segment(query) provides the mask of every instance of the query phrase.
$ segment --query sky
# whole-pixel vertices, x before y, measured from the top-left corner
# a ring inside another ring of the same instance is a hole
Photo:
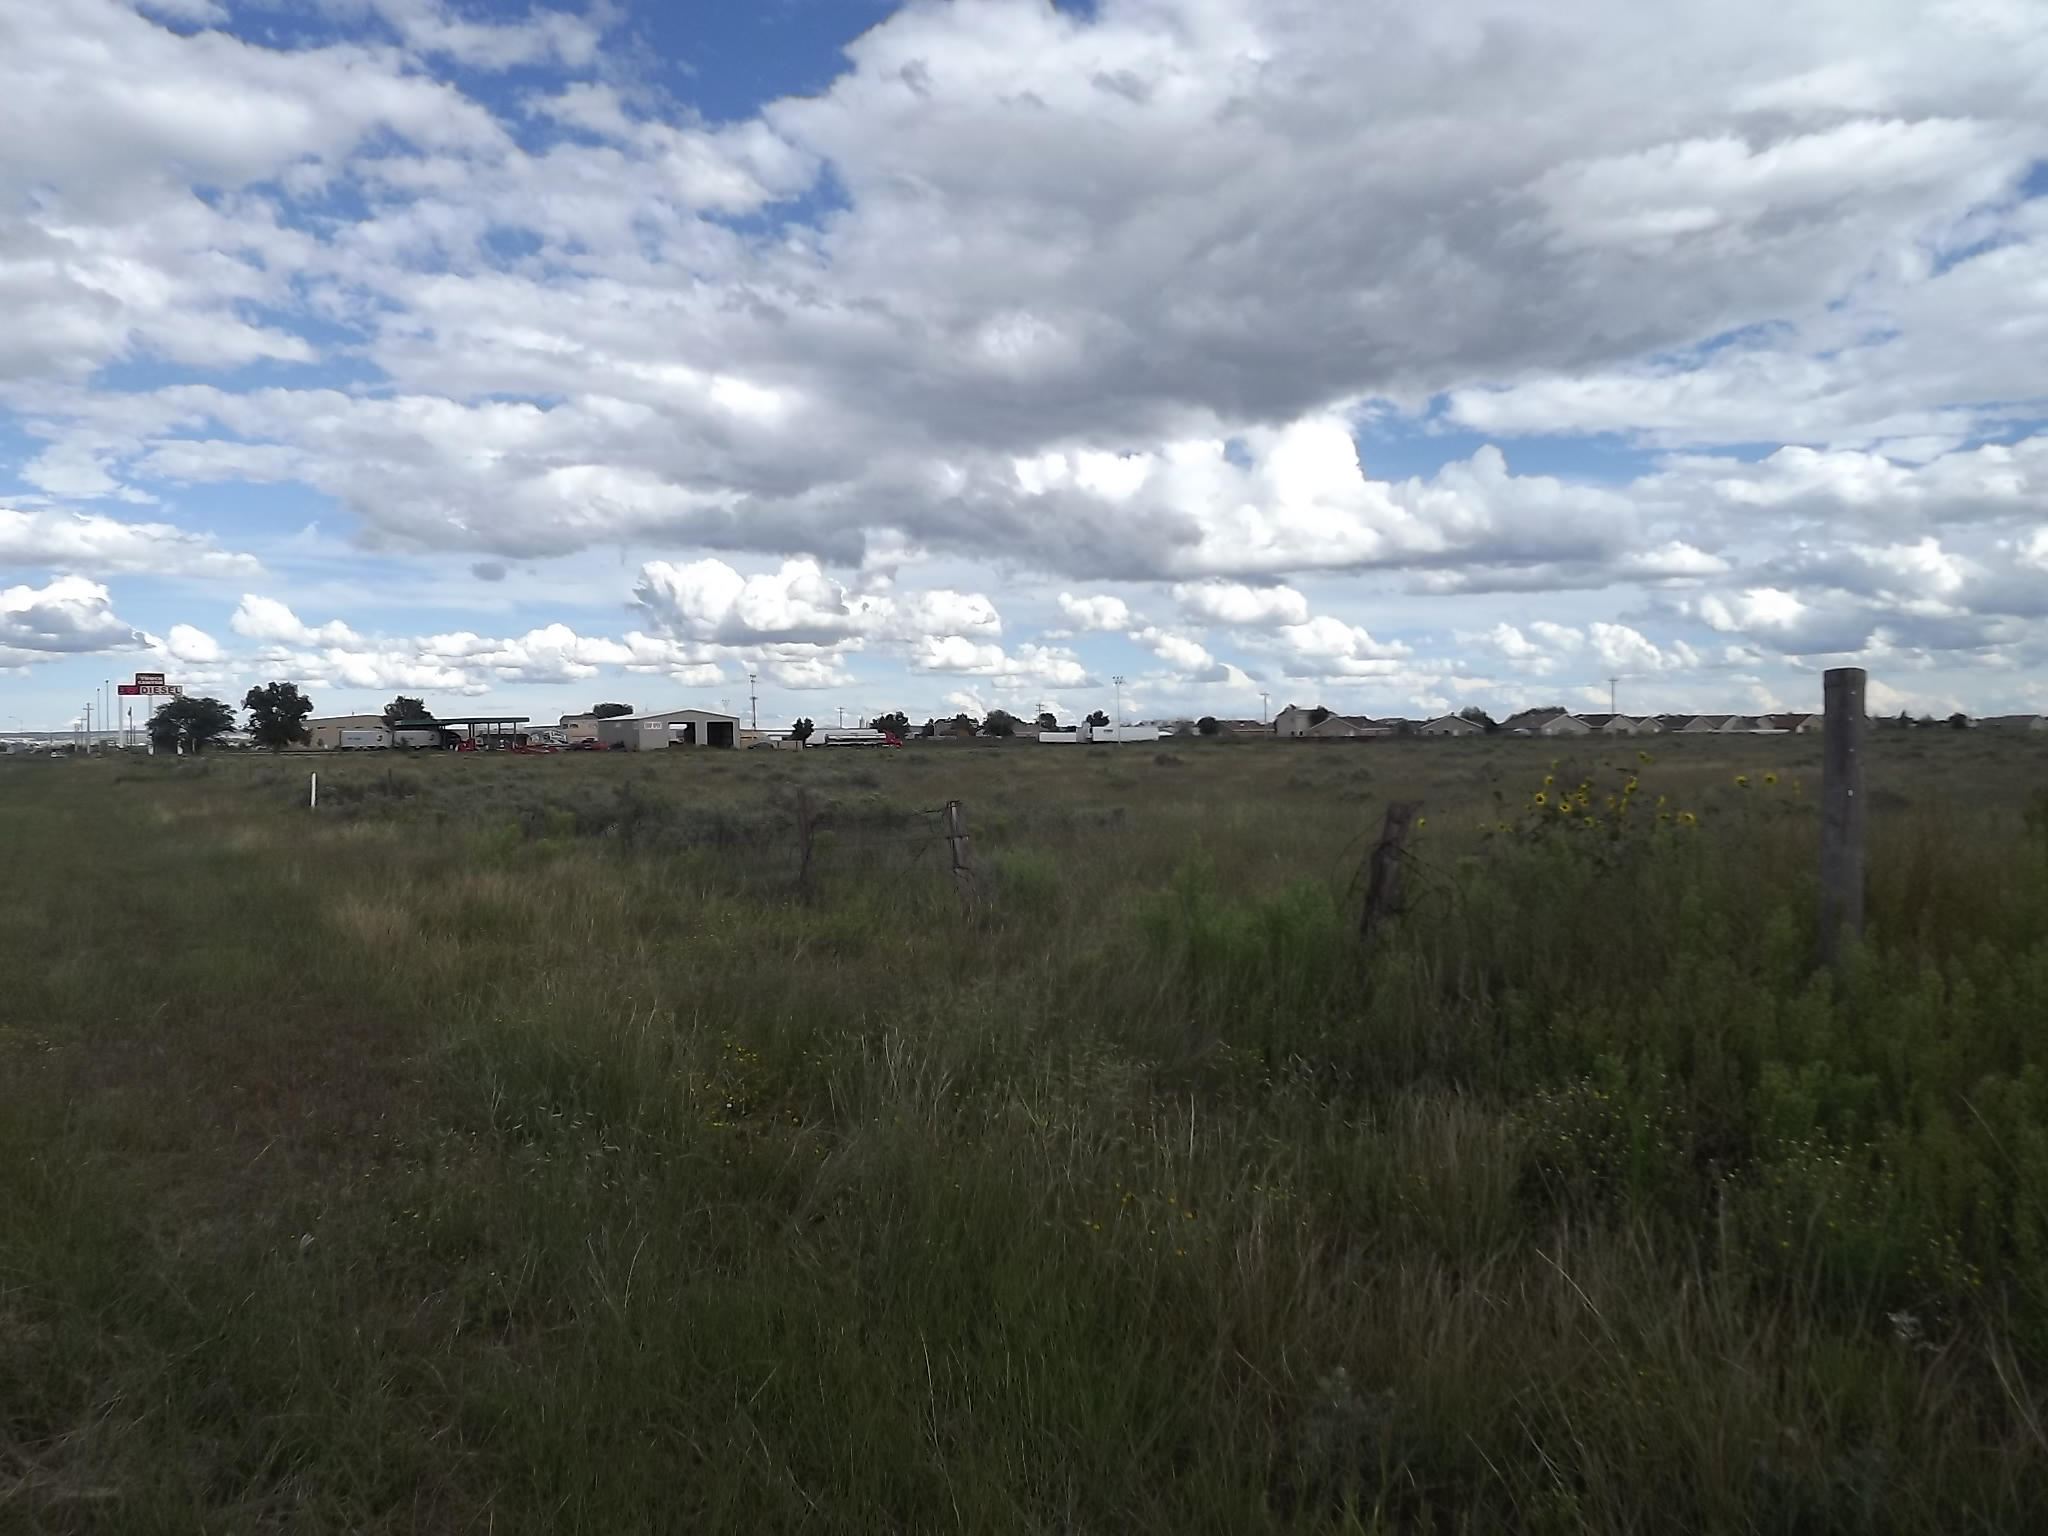
[[[373,711],[402,691],[447,714],[721,707],[762,720],[1109,708],[1117,685],[1128,718],[1258,717],[1291,702],[1375,715],[1555,704],[1646,712],[1817,708],[1826,667],[1866,666],[1875,710],[2048,711],[2048,11],[2035,0],[1431,0],[567,0],[559,6],[420,0],[12,0],[0,8],[0,730],[66,728],[101,684],[144,669],[230,701],[274,678],[298,682],[322,714]]]

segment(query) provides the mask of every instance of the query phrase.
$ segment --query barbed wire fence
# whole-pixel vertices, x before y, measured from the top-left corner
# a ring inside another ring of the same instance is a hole
[[[924,867],[945,869],[969,912],[977,909],[981,894],[975,871],[964,803],[955,799],[937,807],[907,808],[821,804],[814,802],[806,788],[797,789],[792,807],[797,851],[796,891],[806,902],[819,899],[821,869],[828,864],[836,871],[908,874]]]

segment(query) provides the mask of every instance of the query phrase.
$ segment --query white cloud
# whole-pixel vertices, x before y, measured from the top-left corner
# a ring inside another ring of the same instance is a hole
[[[1077,597],[1062,590],[1057,597],[1059,608],[1071,625],[1083,631],[1117,631],[1129,628],[1133,622],[1131,612],[1123,599],[1107,594]]]
[[[113,613],[108,588],[79,576],[58,577],[39,588],[21,585],[0,589],[0,668],[14,668],[63,656],[126,650],[141,646],[145,638]]]
[[[1265,628],[1306,623],[1309,617],[1308,601],[1300,592],[1283,585],[1256,588],[1241,583],[1215,581],[1174,585],[1173,595],[1184,613],[1200,622],[1217,623],[1239,628]]]
[[[191,625],[180,623],[172,625],[163,647],[168,655],[175,660],[196,665],[210,664],[219,661],[223,654],[220,644],[209,634]]]
[[[161,523],[129,523],[98,515],[0,507],[0,564],[100,573],[136,572],[242,580],[261,573],[254,557],[222,551],[211,538]]]
[[[643,565],[635,595],[641,606],[660,624],[693,638],[733,645],[769,640],[827,645],[873,637],[906,641],[930,635],[969,636],[1000,634],[1002,625],[994,605],[983,595],[935,588],[900,596],[888,590],[852,589],[826,575],[815,559],[786,560],[777,571],[746,576],[722,560],[708,559],[678,565],[660,560]]]
[[[244,594],[230,621],[230,626],[235,633],[257,641],[283,645],[351,647],[359,643],[358,637],[346,624],[337,619],[317,627],[305,625],[286,604],[275,599],[253,594]]]
[[[355,0],[322,12],[349,40],[286,48],[240,40],[212,0],[16,0],[0,24],[0,419],[29,437],[18,474],[56,497],[149,502],[162,522],[0,511],[0,560],[52,576],[157,571],[262,586],[254,561],[187,527],[225,485],[304,483],[385,568],[443,549],[487,569],[614,545],[641,567],[642,638],[592,639],[528,602],[505,624],[437,613],[438,637],[383,644],[252,597],[229,624],[245,640],[382,675],[416,666],[476,683],[622,667],[701,677],[743,663],[813,687],[930,656],[1015,675],[1029,649],[974,587],[1057,601],[1075,631],[1138,636],[1184,678],[1227,667],[1205,625],[1303,675],[1428,683],[1419,660],[1369,632],[1484,634],[1503,620],[1542,655],[1652,669],[1709,644],[1780,656],[1823,646],[2019,671],[2039,650],[2048,434],[2025,435],[2048,408],[2048,199],[2019,193],[2048,152],[2048,26],[2036,7],[1845,0],[1684,10],[1585,0],[1540,9],[1466,0],[1388,18],[1311,0],[1105,0],[1084,17],[1026,1],[906,6],[850,45],[846,71],[819,90],[716,124],[634,88],[610,8],[489,20],[445,0]],[[1488,435],[1596,433],[1681,454],[1619,472],[1526,473],[1539,459],[1510,440],[1412,475],[1417,435],[1441,425]],[[945,564],[954,586],[898,591],[893,572],[911,559]],[[1316,572],[1362,573],[1330,614]],[[109,384],[123,362],[181,382]],[[1359,459],[1361,422],[1400,459]]]

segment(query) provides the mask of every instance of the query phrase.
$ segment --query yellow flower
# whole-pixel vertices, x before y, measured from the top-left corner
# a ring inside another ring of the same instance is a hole
[[[1544,788],[1549,788],[1554,782],[1554,774],[1546,774],[1542,782]]]
[[[1427,817],[1418,817],[1416,821],[1416,826],[1419,829],[1427,826]]]
[[[1543,791],[1539,790],[1532,796],[1532,803],[1536,806],[1541,807],[1547,805],[1547,797]]]
[[[1652,755],[1646,750],[1639,749],[1637,754],[1641,762],[1648,764],[1654,761]]]
[[[1638,789],[1638,777],[1632,776],[1626,782],[1624,786],[1624,793],[1632,794]]]
[[[1678,813],[1678,820],[1681,825],[1691,826],[1696,824],[1696,818],[1694,814],[1688,811]]]
[[[1763,775],[1763,783],[1767,786],[1775,786],[1778,781],[1778,776],[1773,772]]]
[[[1734,783],[1738,788],[1747,789],[1749,786],[1749,780],[1747,775],[1739,774],[1735,776]]]

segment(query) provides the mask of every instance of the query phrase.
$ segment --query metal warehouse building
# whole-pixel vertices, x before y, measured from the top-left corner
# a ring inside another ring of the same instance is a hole
[[[618,744],[632,750],[664,749],[673,746],[737,747],[738,717],[695,709],[680,710],[612,717],[595,722],[596,739],[607,746]]]
[[[322,750],[336,750],[342,745],[342,731],[382,729],[385,723],[381,714],[367,714],[307,719],[303,724],[308,733],[308,746]]]

